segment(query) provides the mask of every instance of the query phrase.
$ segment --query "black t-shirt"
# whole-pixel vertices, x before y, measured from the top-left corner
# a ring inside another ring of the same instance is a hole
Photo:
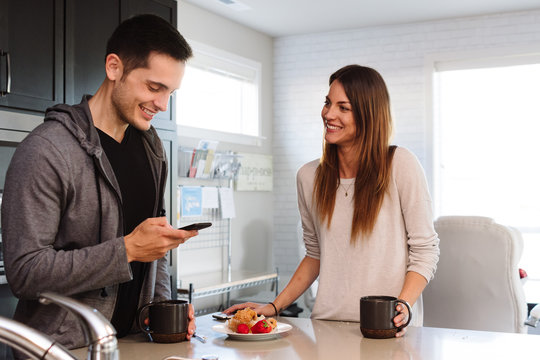
[[[123,140],[119,143],[107,134],[98,129],[102,146],[115,174],[121,191],[124,226],[124,235],[131,233],[143,220],[154,216],[153,212],[156,196],[154,181],[149,162],[144,147],[141,133],[129,125],[125,132]],[[114,313],[111,322],[117,332],[117,337],[122,337],[128,334],[135,319],[140,294],[148,264],[134,261],[130,263],[133,276],[133,280],[120,284]]]

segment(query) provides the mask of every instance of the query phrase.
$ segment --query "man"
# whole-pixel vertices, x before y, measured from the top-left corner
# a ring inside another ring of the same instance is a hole
[[[58,105],[47,110],[44,123],[37,127],[18,147],[7,172],[2,207],[2,221],[6,274],[12,291],[19,299],[14,318],[47,334],[69,348],[85,346],[83,332],[75,315],[55,306],[41,304],[36,300],[39,292],[50,291],[69,296],[95,308],[111,321],[120,338],[132,331],[137,308],[146,302],[171,299],[170,279],[165,254],[198,233],[174,229],[164,217],[163,202],[167,170],[167,160],[160,140],[150,122],[157,113],[166,110],[169,97],[180,85],[187,59],[192,56],[191,48],[175,28],[161,18],[151,15],[139,15],[123,22],[108,40],[105,64],[106,78],[94,96],[85,96],[79,106]],[[195,329],[193,312],[191,307],[188,340]]]

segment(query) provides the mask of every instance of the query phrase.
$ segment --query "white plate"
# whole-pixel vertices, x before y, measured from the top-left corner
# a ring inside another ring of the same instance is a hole
[[[292,326],[288,324],[277,322],[277,327],[271,333],[255,334],[250,333],[248,334],[240,334],[233,331],[228,327],[226,323],[215,325],[211,328],[215,331],[220,333],[227,334],[231,339],[247,341],[255,341],[272,339],[277,337],[281,334],[286,332],[292,329]]]

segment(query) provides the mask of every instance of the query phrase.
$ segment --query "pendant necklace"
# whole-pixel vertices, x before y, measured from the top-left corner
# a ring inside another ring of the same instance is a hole
[[[348,197],[348,192],[351,187],[354,183],[354,182],[350,184],[345,188],[345,186],[341,183],[340,182],[340,186],[342,186],[345,192],[345,197]]]

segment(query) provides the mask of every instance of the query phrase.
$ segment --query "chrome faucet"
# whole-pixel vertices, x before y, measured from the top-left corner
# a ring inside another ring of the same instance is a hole
[[[86,343],[88,344],[88,360],[118,360],[119,356],[116,335],[116,331],[110,323],[99,311],[79,302],[67,297],[62,296],[49,292],[39,294],[39,301],[43,304],[47,304],[54,303],[71,311],[77,315],[81,321]]]
[[[81,322],[84,333],[86,344],[88,344],[87,360],[119,360],[119,355],[115,329],[105,317],[95,309],[67,297],[48,292],[39,295],[39,301],[43,304],[54,303],[76,314]],[[16,349],[35,359],[52,360],[77,360],[67,349],[47,336],[28,326],[7,318],[0,317],[0,342],[4,342]]]
[[[3,342],[35,359],[54,360],[77,360],[67,349],[53,340],[34,329],[28,326],[7,318],[0,317],[0,342]]]

